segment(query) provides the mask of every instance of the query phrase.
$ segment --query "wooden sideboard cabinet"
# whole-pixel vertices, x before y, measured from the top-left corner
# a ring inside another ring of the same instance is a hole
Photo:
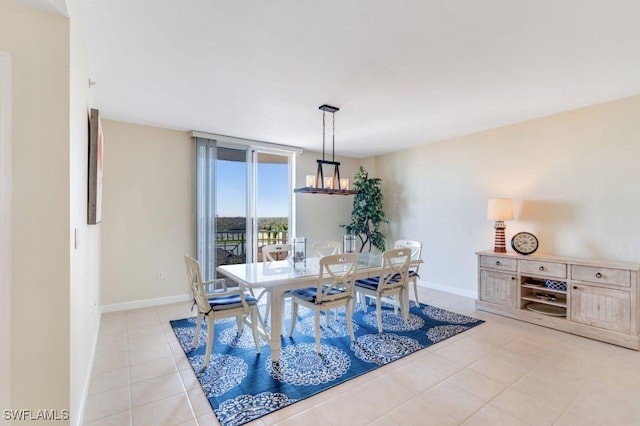
[[[633,349],[640,350],[640,316],[638,312],[640,304],[639,286],[640,264],[591,259],[584,259],[545,255],[521,255],[513,253],[496,253],[492,251],[476,252],[478,259],[478,298],[476,305],[478,309]]]

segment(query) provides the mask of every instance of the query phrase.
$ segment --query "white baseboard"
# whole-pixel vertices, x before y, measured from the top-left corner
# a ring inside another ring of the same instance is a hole
[[[438,290],[454,294],[471,298],[478,299],[477,290],[467,290],[441,284],[428,282],[426,281],[418,280],[418,286],[431,289]]]
[[[133,309],[137,309],[162,305],[181,302],[191,301],[193,297],[189,294],[182,294],[184,295],[179,295],[148,299],[105,305],[101,305],[101,313],[115,312]]]

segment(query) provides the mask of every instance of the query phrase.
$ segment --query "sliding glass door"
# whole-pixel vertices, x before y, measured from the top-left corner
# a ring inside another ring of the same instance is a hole
[[[213,140],[197,138],[196,209],[197,213],[196,254],[201,264],[205,281],[216,277],[216,266],[261,261],[261,247],[268,244],[287,243],[291,224],[291,154],[256,147],[223,143]]]
[[[216,157],[214,187],[216,201],[215,216],[216,242],[214,255],[216,266],[230,264],[247,262],[247,224],[248,196],[247,153],[246,149],[239,149],[224,147],[218,147]]]
[[[291,185],[290,180],[289,156],[285,155],[265,152],[254,151],[255,203],[254,239],[256,249],[253,259],[259,262],[263,260],[261,248],[265,245],[284,243],[289,241]]]

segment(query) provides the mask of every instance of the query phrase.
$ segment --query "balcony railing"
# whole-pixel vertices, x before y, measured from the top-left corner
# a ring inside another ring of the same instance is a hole
[[[246,239],[246,230],[231,230],[229,231],[216,232],[216,265],[234,264],[246,262],[247,249],[249,245]],[[274,231],[262,230],[258,232],[258,261],[261,261],[261,247],[265,245],[276,244],[285,244],[288,240],[288,231]]]

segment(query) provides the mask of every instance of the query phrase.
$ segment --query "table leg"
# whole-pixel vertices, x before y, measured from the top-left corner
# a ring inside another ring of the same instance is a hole
[[[281,350],[282,320],[282,298],[283,292],[273,288],[271,295],[271,310],[270,314],[271,320],[271,328],[270,345],[272,360],[273,361],[278,363]]]

